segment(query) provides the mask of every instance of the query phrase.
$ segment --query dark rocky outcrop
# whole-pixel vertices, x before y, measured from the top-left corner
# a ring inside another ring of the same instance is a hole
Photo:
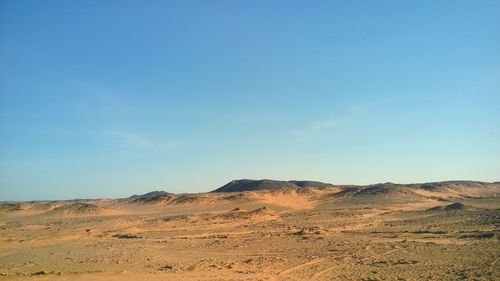
[[[247,191],[270,190],[286,188],[296,188],[319,187],[328,187],[333,185],[325,183],[314,181],[280,181],[264,179],[262,180],[255,180],[244,179],[240,180],[234,180],[223,186],[211,192],[238,192]]]

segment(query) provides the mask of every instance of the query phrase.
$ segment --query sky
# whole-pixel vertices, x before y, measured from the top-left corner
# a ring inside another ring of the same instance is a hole
[[[210,191],[234,179],[318,180],[337,184],[404,183],[458,180],[500,181],[500,1],[285,1],[267,0],[245,1],[151,1],[26,1],[0,0],[0,200],[25,200],[122,197],[158,190],[180,193]]]

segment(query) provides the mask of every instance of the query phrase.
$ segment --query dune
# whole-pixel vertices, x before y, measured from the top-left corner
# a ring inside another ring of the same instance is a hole
[[[219,197],[216,197],[216,201],[223,202],[238,202],[242,203],[247,202],[257,201],[259,197],[258,196],[255,192],[236,192],[238,193],[233,193],[223,194]]]
[[[204,213],[181,215],[167,217],[162,220],[165,222],[173,223],[180,224],[178,223],[189,224],[196,224],[200,226],[204,225],[238,223],[246,223],[250,222],[255,223],[261,221],[275,219],[279,217],[278,213],[266,207],[261,207],[253,210],[245,210],[238,208],[233,209],[229,211],[210,213]]]
[[[500,278],[497,255],[499,251],[497,223],[500,198],[495,195],[499,190],[499,183],[486,183],[457,181],[425,184],[405,184],[383,183],[363,186],[347,185],[329,185],[314,187],[319,182],[274,181],[270,183],[256,181],[256,190],[179,194],[157,191],[120,199],[17,202],[0,202],[0,279],[8,280],[278,280],[496,280]]]
[[[210,197],[204,194],[184,194],[176,197],[169,202],[169,204],[175,204],[179,205],[188,204],[200,203],[209,201]]]
[[[112,210],[108,208],[98,206],[93,204],[80,202],[74,203],[68,203],[61,206],[55,208],[51,210],[46,213],[48,215],[65,215],[84,216],[104,214],[108,214],[112,213]]]

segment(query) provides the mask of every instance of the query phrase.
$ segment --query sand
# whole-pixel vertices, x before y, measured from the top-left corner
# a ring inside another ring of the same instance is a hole
[[[500,211],[500,199],[493,194],[499,191],[498,187],[489,186],[486,193],[476,189],[428,190],[381,190],[377,187],[362,193],[346,192],[339,188],[316,188],[228,193],[210,193],[175,195],[170,194],[144,202],[131,199],[42,202],[0,204],[0,280],[500,280]]]

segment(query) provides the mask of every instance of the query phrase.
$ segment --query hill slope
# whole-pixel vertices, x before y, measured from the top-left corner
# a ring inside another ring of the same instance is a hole
[[[73,203],[69,203],[55,208],[47,212],[47,214],[58,215],[94,215],[101,214],[109,210],[109,209],[92,204],[88,203],[77,202]]]
[[[285,188],[296,188],[319,187],[330,187],[334,185],[315,181],[278,181],[265,179],[261,180],[255,180],[243,179],[241,180],[234,180],[223,186],[211,192],[237,192],[248,191],[265,190],[269,190]]]

